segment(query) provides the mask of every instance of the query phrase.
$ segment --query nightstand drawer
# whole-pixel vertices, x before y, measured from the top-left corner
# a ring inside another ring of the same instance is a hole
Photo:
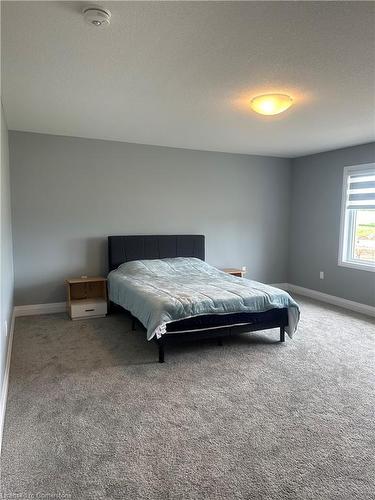
[[[71,304],[71,318],[74,319],[89,317],[94,316],[105,316],[107,313],[107,302],[103,300],[83,300],[81,301],[73,301]]]

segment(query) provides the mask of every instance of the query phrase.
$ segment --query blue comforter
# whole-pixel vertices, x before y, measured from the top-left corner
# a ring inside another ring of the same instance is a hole
[[[254,281],[229,275],[196,258],[179,258],[131,261],[121,265],[108,275],[109,291],[110,300],[128,310],[143,323],[147,330],[147,337],[149,341],[155,336],[159,337],[166,333],[166,325],[171,322],[196,316],[211,314],[225,314],[241,312],[263,312],[276,308],[288,308],[289,325],[286,330],[291,338],[296,329],[299,319],[299,307],[286,291]]]

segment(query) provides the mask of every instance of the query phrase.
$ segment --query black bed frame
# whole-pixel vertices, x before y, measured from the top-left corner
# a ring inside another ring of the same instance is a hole
[[[108,236],[108,259],[109,271],[116,269],[119,265],[127,261],[146,259],[156,259],[180,257],[195,257],[205,261],[205,240],[203,235],[130,235],[126,236]],[[214,329],[185,332],[177,332],[169,333],[156,340],[158,346],[159,358],[159,362],[163,364],[165,357],[164,350],[166,339],[172,337],[176,337],[187,336],[197,338],[210,337],[215,336],[218,340],[218,344],[222,346],[223,338],[229,334],[235,334],[270,329],[279,328],[280,332],[280,342],[285,342],[285,327],[288,326],[287,314],[280,314],[276,316],[274,321],[270,321],[251,323],[236,326],[220,327]],[[136,329],[137,318],[132,316],[132,330]],[[285,312],[284,309],[279,309],[280,313]]]

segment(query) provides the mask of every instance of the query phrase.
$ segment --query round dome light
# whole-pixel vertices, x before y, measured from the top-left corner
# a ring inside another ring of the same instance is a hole
[[[263,94],[265,95],[260,95],[253,98],[250,103],[251,108],[256,112],[260,114],[267,115],[275,115],[283,112],[287,110],[293,103],[293,99],[289,96],[285,94]]]

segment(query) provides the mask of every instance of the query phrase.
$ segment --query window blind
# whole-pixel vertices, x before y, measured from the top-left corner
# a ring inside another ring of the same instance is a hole
[[[362,172],[358,172],[358,168],[354,174],[349,173],[347,185],[347,209],[358,210],[358,209],[367,210],[371,209],[375,210],[375,168],[370,170],[366,169]]]

